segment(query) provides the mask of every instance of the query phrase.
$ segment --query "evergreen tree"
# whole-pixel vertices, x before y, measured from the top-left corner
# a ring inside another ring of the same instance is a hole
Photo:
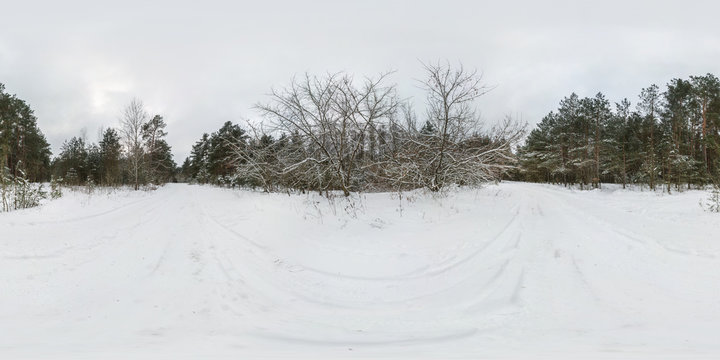
[[[97,185],[102,185],[102,178],[103,168],[101,151],[100,147],[96,144],[92,144],[87,147],[87,154],[85,167],[86,167],[88,174],[86,179],[84,179],[87,183],[91,183]]]
[[[145,158],[145,168],[148,180],[156,184],[162,184],[167,182],[173,177],[176,166],[172,158],[171,148],[164,139],[167,134],[165,130],[166,124],[162,116],[156,114],[152,119],[142,125],[142,136]]]
[[[692,83],[681,79],[673,79],[668,85],[664,94],[665,106],[661,119],[661,128],[663,135],[663,143],[664,155],[667,159],[667,183],[673,182],[679,190],[680,183],[689,183],[693,181],[690,175],[692,171],[697,165],[691,154],[691,133],[690,120],[692,97]]]
[[[653,84],[650,87],[642,89],[637,107],[643,118],[643,135],[646,144],[645,153],[645,161],[643,165],[644,169],[648,176],[648,183],[651,189],[655,188],[656,178],[658,174],[658,166],[656,158],[657,144],[657,117],[660,111],[660,96],[659,87]]]
[[[11,176],[19,176],[21,171],[29,181],[40,181],[49,180],[50,170],[50,147],[45,137],[37,126],[37,120],[32,110],[25,101],[5,92],[5,86],[0,82],[0,170],[7,167]]]
[[[101,164],[101,184],[113,186],[122,183],[122,146],[120,137],[117,131],[112,128],[108,128],[103,132],[101,140],[99,144],[100,148]]]
[[[689,79],[693,86],[693,91],[695,110],[698,118],[699,132],[699,142],[701,149],[701,155],[703,174],[706,181],[710,181],[717,177],[717,167],[716,163],[719,155],[718,147],[720,143],[717,129],[720,129],[720,80],[712,74],[708,74],[704,76],[693,76]]]
[[[210,149],[209,135],[205,132],[199,141],[193,145],[190,155],[190,159],[189,174],[191,179],[200,183],[206,183],[210,180],[209,165],[209,147]]]
[[[90,172],[88,166],[88,153],[85,142],[82,137],[74,137],[69,140],[66,140],[61,147],[59,156],[54,161],[53,165],[55,176],[63,178],[68,185],[80,185],[86,181]]]
[[[234,150],[245,146],[247,136],[244,131],[240,126],[227,120],[219,130],[211,135],[209,139],[208,160],[208,172],[212,182],[218,184],[227,184],[235,171],[236,165],[233,161]]]
[[[202,183],[225,184],[230,184],[235,175],[238,164],[236,154],[237,151],[247,146],[247,136],[245,131],[238,125],[228,121],[217,131],[209,135],[205,133],[198,142],[193,145],[190,156],[183,165],[183,174],[189,179]]]

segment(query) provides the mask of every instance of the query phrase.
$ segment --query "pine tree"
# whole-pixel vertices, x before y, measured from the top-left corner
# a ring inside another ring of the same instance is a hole
[[[101,164],[101,179],[100,183],[111,186],[118,185],[122,180],[122,146],[120,137],[117,131],[112,128],[108,128],[103,132],[101,140],[99,144],[100,148]]]
[[[227,120],[218,131],[213,133],[209,138],[208,161],[208,172],[212,182],[219,184],[226,184],[230,181],[230,177],[234,175],[236,164],[232,163],[233,155],[235,149],[244,147],[246,142],[247,136],[245,132],[240,126]]]
[[[190,159],[189,174],[191,179],[200,183],[206,183],[210,180],[209,163],[209,152],[210,148],[209,135],[205,132],[199,141],[193,145],[190,155]]]
[[[97,144],[92,144],[87,147],[87,154],[85,167],[86,167],[88,173],[86,178],[88,183],[92,182],[91,183],[95,185],[102,185],[102,175],[103,169],[101,149]]]
[[[49,180],[50,174],[50,147],[37,125],[37,120],[31,108],[25,101],[5,92],[5,86],[0,82],[0,169],[7,167],[11,176],[19,176],[22,171],[29,181],[40,181]]]
[[[74,137],[69,140],[66,140],[61,147],[59,156],[54,160],[53,165],[55,176],[63,178],[68,185],[82,185],[86,180],[90,172],[88,166],[88,153],[84,139],[81,137]]]
[[[719,155],[718,146],[720,143],[718,136],[717,129],[720,128],[720,80],[712,74],[708,74],[704,76],[692,76],[690,80],[693,86],[693,94],[695,99],[696,109],[700,119],[700,141],[705,181],[709,181],[717,175],[717,171],[715,163]]]
[[[675,183],[677,189],[679,189],[681,183],[690,183],[692,179],[691,173],[693,168],[697,166],[691,155],[690,143],[691,135],[690,115],[692,111],[690,107],[692,100],[692,84],[688,81],[680,79],[674,79],[667,85],[667,89],[664,94],[665,104],[665,108],[661,120],[661,125],[664,138],[663,142],[666,150],[668,179],[666,181]]]
[[[162,116],[156,114],[152,119],[142,125],[142,137],[144,150],[145,168],[148,179],[155,184],[162,184],[167,182],[174,176],[175,164],[172,158],[171,148],[164,139],[168,132],[164,130],[167,126]]]

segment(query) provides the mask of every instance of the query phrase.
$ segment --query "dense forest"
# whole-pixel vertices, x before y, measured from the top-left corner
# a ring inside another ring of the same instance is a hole
[[[525,144],[518,150],[519,166],[516,176],[519,180],[599,187],[600,183],[645,184],[653,189],[663,185],[667,191],[693,185],[701,186],[718,182],[720,170],[720,81],[712,73],[704,76],[692,76],[688,79],[673,79],[663,92],[656,84],[642,89],[635,107],[626,99],[612,105],[601,92],[591,98],[581,98],[575,94],[563,99],[558,109],[546,115],[529,134]]]
[[[272,91],[268,100],[255,106],[263,117],[259,123],[234,124],[228,121],[214,133],[201,135],[180,168],[175,165],[166,138],[166,123],[162,115],[149,116],[141,101],[133,100],[122,112],[119,126],[102,129],[97,143],[90,143],[84,134],[65,141],[52,161],[50,148],[29,105],[0,86],[0,161],[4,185],[20,178],[30,182],[56,181],[66,185],[139,186],[178,181],[261,188],[266,191],[341,191],[346,195],[354,191],[402,190],[420,188],[438,191],[451,184],[472,185],[504,179],[555,183],[592,188],[604,183],[639,184],[668,191],[719,183],[720,169],[720,81],[713,74],[671,80],[663,90],[655,84],[641,90],[636,105],[625,99],[613,104],[601,93],[584,99],[573,93],[560,101],[559,108],[545,116],[526,137],[524,125],[508,118],[491,128],[483,127],[475,111],[474,101],[487,92],[476,72],[438,63],[423,66],[427,77],[420,84],[427,94],[423,116],[418,116],[410,103],[401,99],[394,84],[387,83],[387,73],[360,81],[345,73],[295,78],[287,87]]]

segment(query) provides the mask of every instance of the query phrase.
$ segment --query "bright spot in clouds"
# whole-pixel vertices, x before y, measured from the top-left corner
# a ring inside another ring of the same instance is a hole
[[[152,114],[161,113],[168,122],[168,140],[179,164],[202,133],[215,131],[226,121],[259,120],[253,105],[266,100],[265,94],[274,86],[283,86],[295,74],[344,71],[371,76],[391,69],[398,70],[390,79],[399,85],[400,96],[413,98],[418,114],[423,114],[424,95],[414,85],[423,75],[419,61],[446,59],[482,71],[487,84],[498,86],[477,103],[484,120],[491,122],[510,114],[534,124],[556,107],[561,98],[575,92],[584,97],[603,91],[612,102],[626,97],[635,102],[640,89],[654,83],[662,86],[673,78],[720,72],[720,27],[717,22],[718,2],[700,1],[671,2],[610,0],[599,2],[571,1],[379,1],[343,2],[326,0],[309,2],[281,1],[256,2],[210,1],[127,1],[112,3],[73,0],[69,1],[19,1],[3,4],[3,19],[0,23],[0,81],[13,93],[28,101],[38,116],[38,122],[56,154],[62,142],[86,129],[90,141],[97,141],[95,134],[100,127],[117,126],[121,109],[134,97],[142,99]]]

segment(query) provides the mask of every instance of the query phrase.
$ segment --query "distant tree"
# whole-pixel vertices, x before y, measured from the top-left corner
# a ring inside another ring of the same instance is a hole
[[[227,120],[219,130],[210,134],[205,133],[198,142],[193,145],[190,155],[181,168],[181,172],[186,179],[203,183],[208,183],[228,185],[238,185],[241,180],[242,176],[237,176],[238,160],[235,153],[246,148],[248,136],[240,126]]]
[[[129,169],[134,185],[134,189],[138,190],[143,175],[144,165],[143,130],[143,126],[147,121],[148,115],[142,102],[138,99],[133,99],[125,108],[120,119],[121,127]]]
[[[619,103],[615,104],[615,112],[608,121],[606,131],[607,133],[606,142],[610,148],[607,164],[606,171],[612,175],[611,181],[621,183],[625,189],[628,181],[628,164],[631,155],[631,143],[634,136],[629,123],[632,115],[630,108],[631,104],[628,99],[624,99]]]
[[[233,155],[236,150],[244,148],[248,137],[245,131],[240,126],[227,120],[218,131],[213,133],[209,139],[208,162],[208,172],[214,183],[219,184],[227,184],[232,181],[229,179],[235,174],[237,165],[233,160]]]
[[[387,74],[382,74],[373,80],[368,78],[358,85],[349,74],[338,73],[320,77],[307,74],[301,79],[295,79],[286,89],[272,91],[270,103],[256,106],[277,131],[300,136],[304,145],[304,156],[297,158],[298,163],[287,163],[281,173],[292,172],[305,179],[306,183],[313,184],[312,189],[320,191],[333,189],[342,190],[346,197],[350,195],[350,191],[359,187],[357,179],[363,172],[358,166],[365,148],[365,135],[369,131],[376,131],[380,124],[387,121],[396,108],[397,104],[394,86],[385,85]]]
[[[102,156],[100,147],[96,144],[90,144],[87,148],[86,167],[88,174],[86,179],[83,179],[88,183],[95,185],[102,185],[102,177],[103,169]]]
[[[656,165],[656,139],[657,115],[659,114],[661,97],[658,86],[653,84],[650,87],[642,89],[640,96],[640,101],[638,104],[638,109],[642,116],[644,121],[643,128],[645,134],[647,147],[646,149],[645,166],[647,172],[649,176],[649,185],[651,189],[655,188],[656,177],[658,172]]]
[[[210,181],[209,163],[210,143],[210,136],[206,133],[204,133],[199,141],[196,142],[192,147],[189,159],[188,175],[192,180],[203,184]]]
[[[179,182],[187,182],[191,180],[192,178],[191,166],[192,166],[191,162],[190,157],[186,157],[183,163],[179,169]]]
[[[720,145],[720,141],[717,129],[720,129],[720,80],[715,76],[711,74],[703,76],[693,76],[689,79],[693,86],[693,93],[696,106],[696,111],[699,116],[700,130],[700,142],[702,154],[702,159],[705,176],[710,180],[716,176],[716,167],[715,163],[720,155],[718,152]]]
[[[455,70],[447,64],[424,64],[427,77],[422,83],[427,95],[428,113],[428,119],[425,130],[429,133],[428,154],[432,156],[428,160],[429,172],[426,186],[433,191],[437,191],[443,187],[445,183],[454,180],[449,176],[456,166],[454,159],[450,154],[456,150],[456,145],[470,137],[473,132],[479,130],[479,119],[472,104],[474,100],[486,93],[489,89],[481,83],[481,78],[476,71],[467,71],[461,66]]]
[[[82,137],[74,137],[65,141],[61,147],[58,157],[54,160],[53,167],[56,176],[64,179],[67,184],[72,185],[84,184],[90,174],[90,170],[88,160],[88,150],[86,146],[85,141]]]
[[[256,132],[246,145],[235,149],[234,157],[231,159],[237,166],[238,175],[242,177],[242,183],[253,187],[260,186],[267,192],[273,191],[280,181],[278,175],[281,171],[277,157],[278,152],[275,146],[276,142],[271,135]]]
[[[25,101],[5,92],[5,86],[0,82],[0,171],[7,167],[9,174],[13,176],[19,176],[21,170],[29,181],[38,181],[49,180],[50,172],[50,147],[45,137],[37,126],[37,120],[31,108]]]
[[[592,146],[593,157],[593,176],[591,180],[593,187],[597,188],[600,186],[601,174],[601,153],[605,154],[609,150],[605,141],[607,137],[606,130],[608,123],[612,117],[612,112],[609,102],[602,93],[598,93],[594,98],[586,100],[583,104],[583,115],[589,119],[592,127],[592,132],[589,137],[589,142]]]
[[[667,182],[674,182],[678,191],[681,183],[690,183],[694,181],[692,177],[693,169],[698,166],[692,157],[691,142],[692,133],[691,124],[692,84],[688,81],[681,79],[674,79],[667,85],[667,89],[664,95],[665,107],[661,119],[661,130],[663,134],[663,140],[667,165]]]
[[[167,134],[165,130],[166,126],[163,117],[159,115],[155,115],[152,119],[142,125],[142,136],[145,158],[145,168],[149,180],[156,184],[162,184],[168,182],[174,174],[175,164],[172,158],[171,148],[164,139]]]
[[[391,149],[387,165],[383,167],[386,171],[383,177],[388,178],[394,187],[408,188],[425,187],[432,191],[438,191],[450,184],[475,185],[498,180],[515,167],[515,155],[512,150],[524,134],[525,126],[508,117],[489,129],[484,127],[475,109],[474,102],[490,89],[481,83],[481,76],[475,71],[468,71],[461,65],[454,67],[439,62],[434,64],[425,64],[426,79],[420,82],[425,91],[427,107],[425,125],[418,131],[415,127],[415,118],[411,110],[403,109],[405,122],[391,121],[389,125]]]
[[[122,168],[122,146],[120,137],[115,129],[109,128],[103,132],[101,140],[99,144],[100,148],[101,163],[102,165],[101,169],[102,184],[114,186],[121,182]]]

